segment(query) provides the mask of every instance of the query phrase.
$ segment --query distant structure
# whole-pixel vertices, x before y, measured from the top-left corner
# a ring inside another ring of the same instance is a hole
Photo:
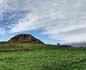
[[[43,44],[43,42],[29,34],[21,34],[17,35],[11,38],[8,42],[11,43],[17,43],[15,42],[22,43],[39,43]]]
[[[57,46],[60,46],[60,43],[57,43]]]

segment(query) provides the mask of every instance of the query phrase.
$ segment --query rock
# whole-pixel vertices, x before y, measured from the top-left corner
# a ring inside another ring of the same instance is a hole
[[[43,42],[29,34],[21,34],[17,35],[11,38],[8,42],[9,42],[16,43],[14,42],[23,43],[39,43],[43,44]]]

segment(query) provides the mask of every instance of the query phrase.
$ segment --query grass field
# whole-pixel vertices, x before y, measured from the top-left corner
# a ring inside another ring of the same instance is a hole
[[[45,49],[39,49],[38,47],[42,47],[46,45],[40,45],[38,44],[34,45],[30,44],[16,44],[17,46],[19,45],[19,47],[22,46],[22,47],[27,46],[33,49],[35,49],[32,47],[36,47],[37,45],[38,51],[37,49],[29,51],[17,51],[9,52],[11,51],[4,52],[0,52],[0,70],[86,70],[86,49],[82,48],[73,48],[67,49],[69,48],[55,48],[51,49],[53,48],[49,49],[47,47],[46,51]],[[52,47],[54,46],[47,45],[48,47]],[[12,43],[11,46],[13,45]],[[1,44],[0,46],[2,46]],[[7,46],[6,44],[5,46]]]

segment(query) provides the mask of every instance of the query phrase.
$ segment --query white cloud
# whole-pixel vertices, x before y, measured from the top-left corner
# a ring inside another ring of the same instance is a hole
[[[35,16],[33,19],[31,15],[27,15],[27,17],[23,20],[21,21],[23,22],[19,22],[19,23],[14,25],[11,30],[11,32],[15,33],[13,32],[19,32],[23,31],[30,30],[37,28],[39,26],[37,24],[33,24],[37,21],[37,18]],[[30,18],[30,16],[31,16],[31,17]],[[36,27],[33,27],[34,26]]]
[[[6,34],[5,33],[5,32],[4,28],[1,28],[0,31],[0,35]]]
[[[26,1],[22,0],[20,1],[18,0],[7,0],[8,3],[12,3],[7,8],[11,10],[9,11],[16,11],[14,10],[21,11],[28,11],[27,14],[27,16],[25,16],[19,20],[15,25],[14,23],[11,27],[11,30],[9,31],[13,32],[17,32],[29,30],[40,28],[43,30],[42,34],[45,34],[49,36],[49,37],[57,40],[60,39],[62,40],[62,43],[66,43],[79,42],[85,42],[86,40],[86,36],[85,38],[86,34],[86,0],[24,0]]]

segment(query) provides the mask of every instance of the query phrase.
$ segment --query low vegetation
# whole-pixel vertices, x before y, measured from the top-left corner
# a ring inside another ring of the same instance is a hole
[[[24,43],[7,43],[5,44],[0,44],[0,70],[86,70],[86,48],[74,48],[70,47],[70,48],[61,47],[54,45],[38,44],[34,44],[30,43],[32,44]],[[13,51],[15,52],[10,52]]]
[[[29,43],[30,44],[26,43],[3,43],[5,44],[0,44],[0,51],[4,51],[2,52],[9,51],[26,51],[39,50],[46,49],[44,50],[49,49],[53,49],[58,47],[54,45],[41,44]]]

